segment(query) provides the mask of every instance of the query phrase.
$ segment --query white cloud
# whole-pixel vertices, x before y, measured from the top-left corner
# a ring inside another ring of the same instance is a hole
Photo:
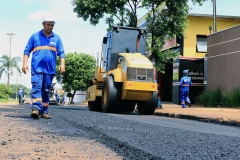
[[[43,20],[43,16],[45,12],[48,13],[53,14],[56,19],[56,21],[60,22],[73,23],[78,22],[82,22],[83,20],[77,17],[77,14],[73,12],[73,7],[71,3],[66,1],[60,3],[59,1],[58,3],[58,7],[56,7],[56,1],[52,0],[54,1],[48,1],[48,4],[44,10],[39,10],[27,16],[27,19],[32,20]],[[28,0],[23,0],[26,1]]]
[[[60,0],[61,2],[62,3],[58,2],[58,7],[54,7],[56,6],[56,2],[52,1],[51,1],[47,7],[48,7],[47,9],[55,14],[55,15],[59,21],[64,22],[82,22],[82,19],[77,17],[77,14],[74,12],[73,11],[74,6],[71,3],[71,1],[61,0]]]

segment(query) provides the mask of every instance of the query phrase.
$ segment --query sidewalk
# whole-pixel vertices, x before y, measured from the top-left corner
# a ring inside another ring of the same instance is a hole
[[[155,115],[168,117],[177,118],[188,119],[200,121],[205,122],[215,123],[218,124],[235,126],[240,127],[240,108],[210,108],[194,105],[193,104],[191,108],[182,108],[181,105],[172,104],[168,103],[170,104],[162,104],[163,108],[161,109],[156,109],[155,111]]]

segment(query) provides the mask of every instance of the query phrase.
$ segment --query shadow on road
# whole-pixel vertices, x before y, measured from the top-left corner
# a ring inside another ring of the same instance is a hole
[[[34,119],[29,115],[21,115],[23,116],[15,115],[5,115],[4,117],[18,118],[30,119]]]

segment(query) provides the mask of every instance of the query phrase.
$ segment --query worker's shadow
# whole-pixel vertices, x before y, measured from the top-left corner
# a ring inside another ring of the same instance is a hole
[[[33,118],[29,115],[5,115],[5,117],[18,118],[28,119],[32,119]]]

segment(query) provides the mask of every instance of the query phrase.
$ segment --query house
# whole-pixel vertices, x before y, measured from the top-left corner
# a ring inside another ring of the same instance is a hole
[[[171,41],[172,47],[168,45],[164,46],[165,48],[169,49],[171,48],[180,53],[180,55],[177,60],[172,63],[166,64],[165,74],[161,74],[160,72],[157,72],[157,78],[159,95],[158,95],[161,99],[161,101],[165,101],[172,102],[176,104],[180,104],[179,96],[180,92],[179,82],[182,76],[183,70],[188,69],[189,71],[189,76],[191,76],[193,84],[190,91],[190,98],[194,104],[195,97],[205,90],[207,83],[206,79],[207,71],[207,61],[205,57],[207,54],[207,36],[212,33],[213,16],[205,14],[189,14],[187,18],[189,21],[188,27],[186,28],[184,38],[175,37],[177,38]],[[240,24],[240,17],[219,15],[217,17],[217,30],[219,31]],[[143,17],[138,20],[138,26],[144,28],[146,25]],[[165,43],[168,44],[168,42]]]

